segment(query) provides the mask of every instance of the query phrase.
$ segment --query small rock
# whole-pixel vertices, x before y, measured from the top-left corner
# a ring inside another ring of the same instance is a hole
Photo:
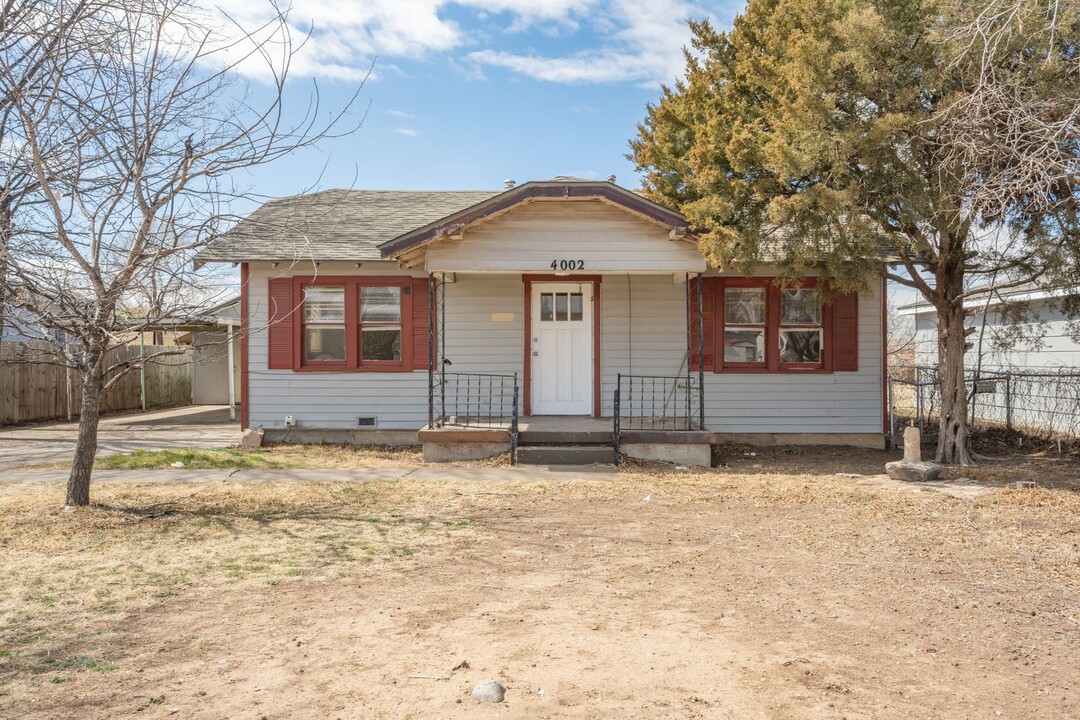
[[[924,461],[915,462],[902,460],[885,464],[886,470],[889,477],[893,479],[911,482],[929,482],[937,479],[943,470],[943,466],[936,463]]]
[[[643,498],[643,502],[651,502],[651,495],[652,494],[648,495]]]
[[[185,464],[181,461],[177,461],[177,462],[170,463],[170,466],[174,468],[180,468],[184,467]]]
[[[505,688],[497,682],[489,679],[485,679],[476,684],[471,693],[471,698],[480,702],[496,703],[503,702],[505,695]]]
[[[251,449],[261,447],[263,441],[264,429],[254,429],[248,428],[243,431],[240,443],[240,448]]]

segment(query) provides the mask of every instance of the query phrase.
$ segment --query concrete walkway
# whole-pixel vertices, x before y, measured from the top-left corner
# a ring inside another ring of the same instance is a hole
[[[141,449],[152,450],[183,448],[212,448],[233,445],[239,442],[240,434],[239,422],[230,420],[227,406],[189,406],[158,411],[109,417],[102,420],[99,427],[99,456],[126,453]],[[71,461],[77,436],[77,424],[67,422],[0,430],[0,476],[7,475],[11,469],[28,466]]]
[[[529,481],[561,482],[583,480],[612,480],[617,474],[617,469],[607,466],[525,466],[503,467],[452,467],[431,465],[429,466],[389,468],[194,470],[98,470],[93,473],[93,482],[182,483],[206,483],[221,482],[248,483],[281,482],[359,482],[388,481],[405,479],[423,481],[478,481],[482,482]],[[21,471],[17,470],[0,474],[0,482],[10,483],[27,482],[66,482],[68,472],[55,470]]]

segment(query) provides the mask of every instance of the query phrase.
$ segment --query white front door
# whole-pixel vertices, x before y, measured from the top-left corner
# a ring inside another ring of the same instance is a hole
[[[533,415],[591,414],[593,410],[593,283],[567,283],[532,284],[531,311],[531,370],[532,394],[531,411]]]

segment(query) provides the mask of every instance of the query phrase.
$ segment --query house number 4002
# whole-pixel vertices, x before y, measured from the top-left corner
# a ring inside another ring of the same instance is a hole
[[[562,271],[583,270],[585,265],[584,260],[576,260],[560,259],[551,261],[550,268],[553,270]]]

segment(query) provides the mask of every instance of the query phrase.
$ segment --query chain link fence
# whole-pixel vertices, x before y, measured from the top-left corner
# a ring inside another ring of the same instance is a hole
[[[1010,368],[967,372],[965,376],[969,409],[969,421],[973,431],[992,428],[1004,428],[1040,438],[1080,438],[1080,368],[1033,369],[1029,368]],[[936,428],[941,402],[940,380],[936,366],[904,366],[890,367],[889,384],[889,407],[891,428],[894,436],[909,422],[914,422],[924,432]]]

